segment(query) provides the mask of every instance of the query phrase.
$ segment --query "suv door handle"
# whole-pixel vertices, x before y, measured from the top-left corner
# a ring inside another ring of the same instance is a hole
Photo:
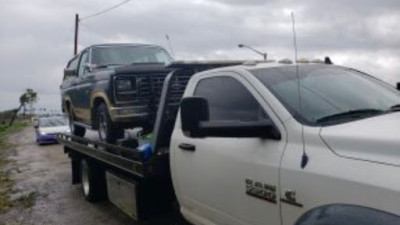
[[[195,145],[185,143],[181,143],[180,145],[179,143],[179,148],[182,150],[194,152],[196,148]]]

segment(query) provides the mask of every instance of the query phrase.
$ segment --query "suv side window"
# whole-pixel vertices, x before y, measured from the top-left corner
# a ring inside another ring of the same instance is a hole
[[[194,96],[204,97],[208,100],[210,117],[210,121],[259,121],[269,118],[251,93],[247,90],[245,86],[235,79],[230,77],[215,77],[211,78],[206,78],[200,81],[197,85]]]
[[[70,61],[67,67],[70,69],[77,69],[78,63],[78,61],[79,57],[76,57]]]
[[[85,64],[86,64],[88,60],[88,56],[87,58],[88,54],[87,51],[85,51],[80,58],[78,72],[78,76],[82,76],[85,72]]]

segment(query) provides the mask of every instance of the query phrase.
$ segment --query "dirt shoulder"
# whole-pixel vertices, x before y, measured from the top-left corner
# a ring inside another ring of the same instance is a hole
[[[62,146],[57,144],[40,146],[35,143],[35,135],[33,127],[26,127],[19,132],[8,135],[7,139],[9,144],[7,144],[6,149],[2,148],[3,155],[0,157],[8,162],[3,164],[2,172],[7,173],[7,177],[4,186],[7,193],[5,199],[7,199],[5,206],[0,214],[0,225],[10,225],[43,224],[49,225],[56,224],[94,224],[98,225],[105,224],[115,225],[124,224],[133,224],[132,220],[109,203],[91,204],[86,202],[82,196],[80,185],[75,186],[71,185],[69,158],[63,152]]]
[[[5,213],[9,208],[24,205],[28,207],[31,203],[30,203],[33,196],[21,196],[18,198],[11,198],[15,193],[12,180],[10,179],[10,175],[13,171],[18,169],[15,165],[14,161],[9,158],[15,153],[15,145],[14,145],[8,141],[9,136],[18,133],[22,129],[27,126],[28,122],[26,121],[16,121],[12,127],[8,127],[5,125],[0,125],[0,214]],[[0,222],[1,225],[1,219]]]
[[[33,127],[25,127],[20,132],[9,135],[7,139],[10,144],[5,150],[1,149],[4,154],[1,158],[7,161],[1,170],[7,172],[7,178],[3,186],[8,187],[7,199],[10,204],[6,206],[0,214],[0,225],[23,225],[40,224],[51,225],[55,224],[60,225],[68,224],[81,225],[112,225],[141,224],[154,225],[159,224],[166,225],[170,224],[179,225],[187,224],[178,213],[167,215],[140,223],[135,222],[110,203],[106,202],[92,204],[85,201],[81,189],[81,185],[71,185],[71,172],[70,161],[67,155],[64,154],[62,146],[57,144],[40,146],[35,143],[35,133]]]

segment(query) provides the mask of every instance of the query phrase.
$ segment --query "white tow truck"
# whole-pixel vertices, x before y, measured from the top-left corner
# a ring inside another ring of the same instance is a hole
[[[175,69],[165,79],[149,150],[125,140],[120,147],[60,133],[58,139],[71,159],[73,184],[82,183],[85,198],[91,202],[108,199],[134,219],[145,219],[171,209],[172,202],[178,202],[182,215],[192,224],[235,224],[327,225],[400,225],[400,93],[393,87],[371,76],[353,69],[327,64],[309,64],[287,65],[271,63],[204,63],[178,63],[169,65]],[[169,105],[168,95],[179,88],[186,88],[180,105]],[[188,80],[187,86],[177,81]]]

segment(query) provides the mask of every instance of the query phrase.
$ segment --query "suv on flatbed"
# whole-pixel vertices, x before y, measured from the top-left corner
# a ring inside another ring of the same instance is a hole
[[[173,60],[170,55],[161,46],[138,44],[103,44],[90,46],[82,51],[68,62],[67,67],[64,71],[64,78],[61,85],[62,103],[63,110],[69,114],[71,133],[78,136],[84,136],[86,128],[98,130],[100,139],[109,143],[113,143],[124,135],[124,128],[137,127],[142,127],[144,131],[148,131],[153,125],[163,81],[170,70],[164,67]]]

